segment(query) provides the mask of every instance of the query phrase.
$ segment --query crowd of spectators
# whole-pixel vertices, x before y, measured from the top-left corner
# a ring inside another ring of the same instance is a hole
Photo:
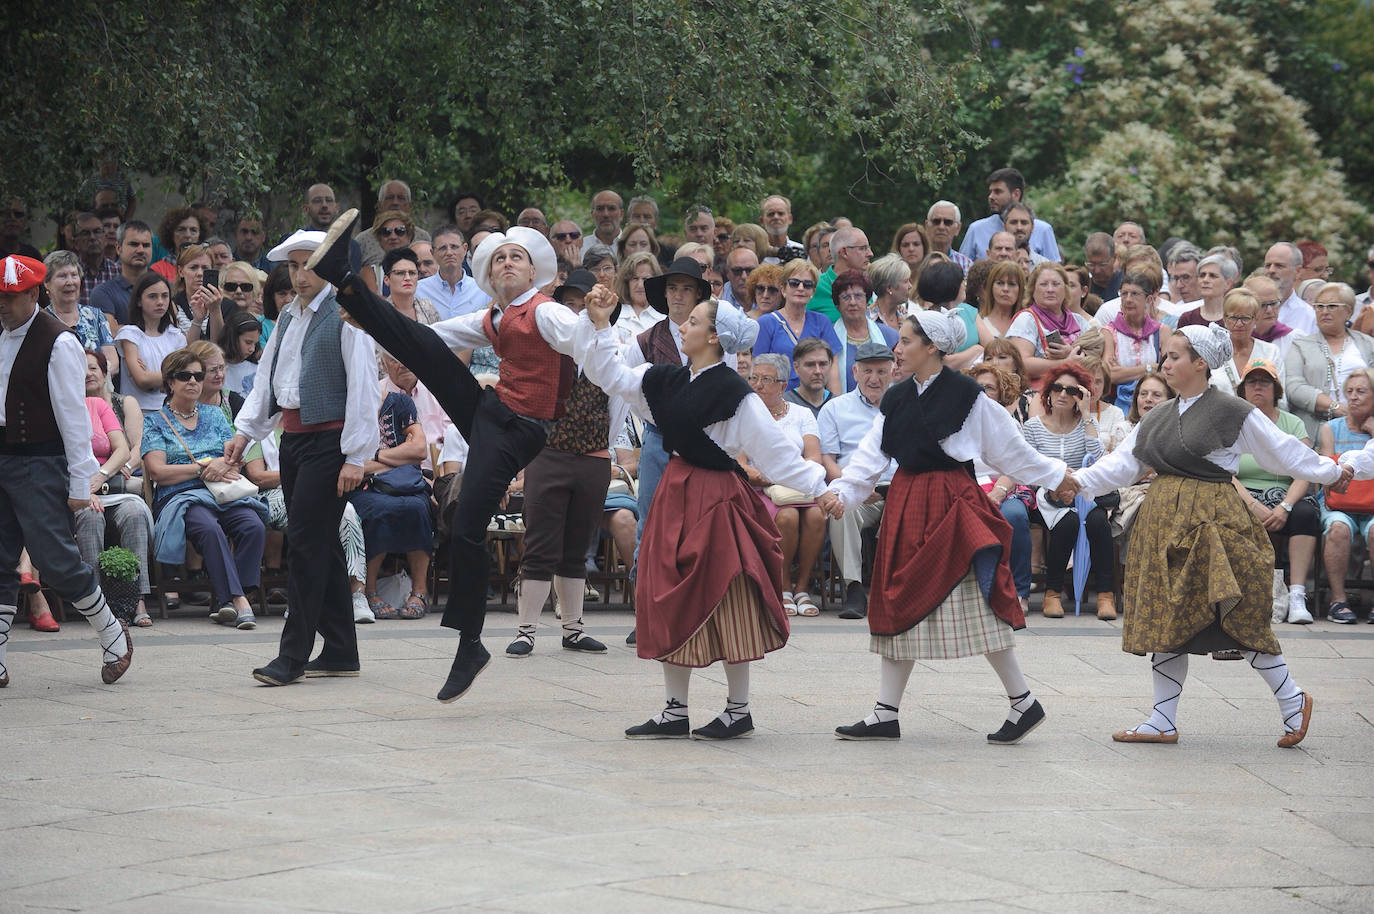
[[[1081,250],[1063,249],[1050,222],[1031,208],[1023,175],[1007,167],[988,175],[988,212],[965,227],[959,206],[941,199],[895,232],[887,251],[875,251],[864,228],[842,216],[797,223],[789,199],[776,193],[759,202],[755,222],[734,223],[707,207],[601,190],[583,219],[557,219],[530,205],[510,219],[470,191],[460,194],[437,225],[419,225],[409,185],[393,179],[379,187],[373,220],[350,245],[351,268],[404,316],[431,325],[491,307],[471,276],[470,255],[485,236],[517,224],[547,235],[559,256],[558,288],[574,269],[613,289],[622,303],[617,329],[626,341],[669,317],[651,306],[644,285],[678,257],[697,259],[714,296],[737,305],[760,324],[757,343],[736,365],[777,421],[779,434],[835,479],[877,416],[886,390],[905,377],[893,350],[904,318],[922,308],[956,314],[968,329],[965,348],[946,357],[948,367],[967,372],[1014,417],[1030,445],[1078,469],[1114,449],[1147,411],[1173,395],[1158,369],[1166,342],[1179,326],[1219,324],[1230,333],[1235,357],[1210,377],[1213,387],[1248,400],[1283,430],[1328,456],[1364,446],[1374,429],[1374,316],[1366,288],[1374,272],[1339,282],[1320,239],[1273,239],[1261,263],[1244,264],[1236,248],[1172,236],[1152,244],[1138,221],[1093,227]],[[202,567],[214,594],[209,616],[221,624],[251,629],[262,570],[277,571],[285,522],[274,438],[258,443],[241,475],[222,456],[279,312],[299,294],[285,265],[268,261],[269,233],[252,212],[225,224],[212,206],[170,208],[154,223],[133,218],[131,194],[77,201],[45,255],[29,243],[25,201],[11,198],[0,226],[0,252],[42,257],[48,269],[40,303],[74,332],[88,353],[86,383],[93,449],[101,469],[90,485],[106,509],[75,514],[72,533],[89,563],[106,544],[124,544],[138,555],[140,600],[128,621],[147,626],[157,563]],[[377,351],[381,446],[341,525],[358,621],[423,618],[431,603],[429,566],[466,458],[464,441],[401,360]],[[1336,622],[1355,622],[1346,586],[1374,545],[1374,498],[1335,511],[1319,490],[1242,461],[1235,488],[1276,543],[1275,622],[1310,623],[1314,609]],[[1022,603],[1043,586],[1043,616],[1060,617],[1071,598],[1068,565],[1085,563],[1098,617],[1116,618],[1114,592],[1134,513],[1151,476],[1094,503],[1063,504],[975,462],[971,470],[1014,529],[1010,562]],[[860,509],[828,522],[816,504],[768,480],[741,455],[742,468],[775,518],[785,559],[783,607],[801,617],[820,613],[831,577],[839,583],[841,616],[860,619],[866,610],[864,535],[882,521],[884,486]],[[627,567],[633,562],[638,509],[633,495],[642,433],[631,420],[619,431],[602,529]],[[315,183],[302,198],[300,227],[325,230],[340,210],[332,188]],[[459,353],[480,379],[496,374],[500,361],[489,348]],[[681,233],[660,225],[661,206],[681,213]],[[403,586],[388,600],[381,579],[398,570]],[[1309,605],[1308,583],[1327,589],[1325,605]],[[210,487],[238,487],[238,499],[219,498]],[[39,599],[30,618],[53,627]],[[586,560],[593,569],[604,553],[594,546]],[[519,531],[507,514],[496,525]]]

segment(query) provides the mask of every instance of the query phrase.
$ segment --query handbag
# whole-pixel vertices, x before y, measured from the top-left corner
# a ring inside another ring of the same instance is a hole
[[[778,484],[773,484],[763,488],[763,494],[768,498],[778,507],[782,507],[802,505],[813,503],[815,499],[796,489]]]
[[[1325,491],[1326,508],[1351,514],[1374,514],[1374,479],[1352,481],[1345,493],[1338,493],[1329,487]]]
[[[419,466],[414,463],[388,469],[381,473],[371,474],[364,479],[363,489],[390,496],[409,496],[429,493],[429,487]]]
[[[244,498],[259,495],[258,486],[242,474],[238,479],[226,481],[213,481],[201,479],[201,483],[212,495],[217,505],[225,505]],[[177,438],[193,463],[199,463],[170,419],[163,411],[159,410],[169,428]]]

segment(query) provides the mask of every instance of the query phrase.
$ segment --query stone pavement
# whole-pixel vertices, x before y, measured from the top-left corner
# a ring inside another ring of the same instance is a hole
[[[1298,750],[1278,750],[1279,714],[1266,686],[1246,665],[1194,658],[1181,710],[1178,746],[1114,745],[1108,734],[1141,721],[1149,705],[1148,661],[1120,653],[1118,626],[1087,617],[1051,622],[1036,616],[1019,640],[1022,663],[1049,716],[1044,726],[1015,748],[985,744],[1006,711],[996,678],[983,659],[918,664],[903,709],[900,743],[841,743],[831,731],[866,714],[874,698],[877,664],[861,624],[824,617],[798,621],[791,645],[754,668],[755,737],[728,743],[624,741],[621,733],[662,706],[659,670],[622,643],[632,616],[608,611],[589,616],[589,630],[612,643],[608,656],[570,655],[546,626],[529,660],[502,656],[515,617],[494,612],[487,623],[493,662],[468,696],[449,706],[434,701],[456,640],[431,619],[361,627],[364,676],[262,688],[248,672],[274,655],[280,617],[245,633],[182,617],[136,633],[135,665],[116,687],[99,684],[96,645],[80,619],[52,637],[17,628],[9,653],[13,684],[0,695],[0,911],[215,912],[677,912],[782,911],[1301,912],[1374,910],[1374,729],[1374,627],[1320,624],[1279,633],[1297,680],[1317,698],[1311,733]],[[691,696],[694,723],[703,723],[724,705],[720,667],[696,675]]]

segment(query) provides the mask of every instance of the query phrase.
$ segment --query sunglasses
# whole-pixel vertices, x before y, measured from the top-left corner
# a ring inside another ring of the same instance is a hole
[[[203,370],[196,372],[185,370],[173,372],[171,376],[175,381],[184,382],[194,381],[199,382],[204,380],[206,374]]]
[[[788,278],[787,285],[792,288],[806,289],[809,290],[816,288],[816,282],[812,280],[806,280],[795,278]]]
[[[1050,392],[1056,394],[1062,393],[1078,399],[1082,398],[1084,394],[1083,388],[1073,385],[1064,385],[1057,383],[1052,383],[1049,388]]]
[[[729,241],[731,237],[729,233],[720,233],[716,235],[716,241],[721,242],[725,242]]]
[[[239,292],[250,293],[253,289],[253,284],[246,282],[242,283],[232,282],[225,282],[222,286],[223,290],[230,293]]]
[[[781,290],[779,286],[770,286],[760,285],[755,287],[755,294],[765,293],[770,295],[775,294],[780,294]]]
[[[956,223],[954,219],[950,218],[937,217],[928,219],[928,221],[931,225],[946,226],[952,226]]]
[[[403,226],[399,227],[384,227],[379,230],[379,233],[383,236],[387,236],[402,237],[408,234],[408,229]]]
[[[729,275],[738,277],[747,275],[754,268],[750,267],[733,267],[729,269]]]
[[[557,232],[553,233],[554,240],[563,241],[576,240],[582,238],[582,233],[579,231],[573,231],[569,232]]]

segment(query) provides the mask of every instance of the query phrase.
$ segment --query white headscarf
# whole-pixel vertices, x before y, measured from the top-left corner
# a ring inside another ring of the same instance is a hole
[[[737,353],[752,347],[758,336],[759,328],[757,321],[750,318],[737,308],[727,302],[718,302],[715,322],[715,330],[722,349],[729,353]]]
[[[1229,333],[1219,325],[1214,324],[1206,326],[1187,326],[1178,329],[1187,339],[1193,350],[1203,359],[1210,369],[1216,370],[1233,358],[1234,350]]]
[[[914,312],[911,316],[915,318],[923,333],[937,348],[943,354],[955,353],[962,348],[967,338],[967,330],[962,318],[953,312],[943,313],[932,310]]]

